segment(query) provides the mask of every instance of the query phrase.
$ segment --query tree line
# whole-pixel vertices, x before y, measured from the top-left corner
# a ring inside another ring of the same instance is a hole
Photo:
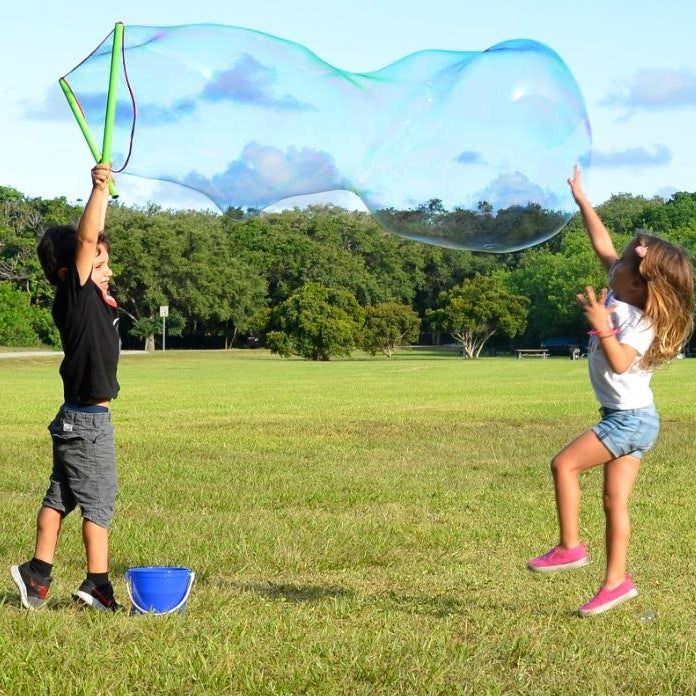
[[[595,257],[578,215],[560,233],[543,244],[514,253],[494,254],[449,249],[402,239],[385,231],[371,215],[325,206],[247,217],[238,208],[222,213],[164,210],[154,205],[131,207],[112,202],[107,219],[114,279],[114,295],[119,302],[124,347],[155,347],[161,331],[159,306],[168,305],[167,345],[174,347],[228,347],[247,344],[250,336],[280,355],[322,360],[360,348],[389,356],[403,343],[457,341],[464,355],[477,358],[485,347],[507,350],[515,346],[538,346],[543,340],[564,336],[582,345],[587,327],[574,298],[586,285],[604,286],[607,280]],[[0,346],[60,345],[50,314],[53,291],[44,278],[36,254],[36,244],[48,224],[77,224],[82,209],[63,198],[47,199],[29,197],[10,187],[0,187]],[[597,207],[619,250],[640,227],[696,251],[696,193],[679,192],[668,200],[620,194]],[[437,209],[437,201],[430,201],[428,210]]]

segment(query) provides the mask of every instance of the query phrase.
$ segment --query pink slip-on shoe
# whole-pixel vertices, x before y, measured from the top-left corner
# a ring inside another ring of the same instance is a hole
[[[611,590],[606,590],[603,585],[597,593],[590,601],[579,608],[579,614],[584,617],[599,614],[611,609],[622,603],[635,597],[638,595],[638,591],[628,574],[623,583],[617,587]]]
[[[535,572],[546,573],[575,569],[588,565],[590,561],[584,544],[581,543],[570,549],[563,549],[557,546],[541,556],[528,560],[528,567]]]

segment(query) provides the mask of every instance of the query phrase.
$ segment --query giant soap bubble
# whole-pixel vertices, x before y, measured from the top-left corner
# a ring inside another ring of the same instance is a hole
[[[517,250],[545,240],[560,230],[574,210],[566,180],[576,162],[588,167],[591,138],[583,97],[569,69],[553,50],[532,40],[511,40],[482,51],[421,50],[375,72],[353,73],[332,66],[301,45],[256,31],[216,24],[169,27],[126,26],[114,138],[114,167],[133,145],[126,173],[176,183],[204,193],[222,212],[233,206],[251,214],[288,198],[328,191],[350,191],[357,195],[386,229],[400,236],[449,247],[500,252]],[[92,54],[65,76],[96,139],[102,134],[112,41],[107,37]]]

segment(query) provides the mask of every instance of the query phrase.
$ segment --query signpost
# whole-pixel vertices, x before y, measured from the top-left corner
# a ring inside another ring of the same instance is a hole
[[[159,307],[159,313],[162,320],[162,350],[165,351],[166,335],[166,319],[169,314],[169,306],[165,305]]]

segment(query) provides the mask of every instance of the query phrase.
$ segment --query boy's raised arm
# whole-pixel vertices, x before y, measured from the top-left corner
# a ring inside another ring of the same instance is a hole
[[[616,251],[610,236],[605,226],[583,192],[581,184],[581,169],[576,165],[574,169],[573,177],[568,182],[574,199],[579,207],[594,250],[604,267],[609,269],[618,258]]]
[[[108,191],[107,187],[111,173],[109,164],[97,164],[92,170],[92,190],[86,206],[78,226],[76,243],[75,262],[81,286],[89,280],[96,252],[97,243],[100,233],[103,229],[108,201]]]

